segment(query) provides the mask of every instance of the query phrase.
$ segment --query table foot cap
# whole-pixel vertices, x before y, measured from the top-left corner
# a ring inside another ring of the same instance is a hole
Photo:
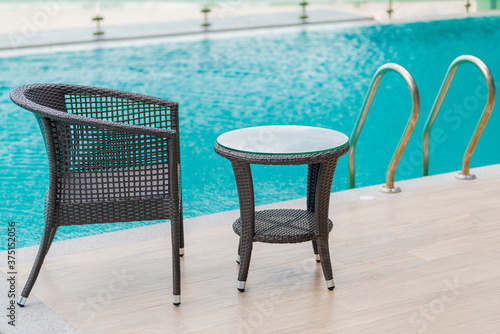
[[[17,302],[17,305],[21,307],[24,307],[26,303],[27,299],[28,298],[26,298],[22,296],[20,297],[19,298]]]
[[[181,257],[183,257],[185,253],[184,252],[184,248],[180,248],[179,251],[180,258]]]
[[[238,291],[243,292],[245,291],[246,283],[246,281],[238,281]]]
[[[320,260],[320,255],[319,254],[315,254],[316,263],[317,261],[319,264]]]
[[[181,296],[179,295],[174,295],[173,298],[173,305],[178,306],[181,304]]]
[[[333,289],[334,291],[335,285],[333,279],[331,280],[326,281],[327,286],[328,290],[332,291]]]
[[[240,255],[238,255],[236,259],[236,261],[239,265],[240,263]]]

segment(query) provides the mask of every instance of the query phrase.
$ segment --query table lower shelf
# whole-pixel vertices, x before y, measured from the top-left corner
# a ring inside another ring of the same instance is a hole
[[[316,229],[315,214],[306,210],[294,209],[273,209],[255,212],[255,220],[254,241],[270,243],[292,243],[303,242],[315,239]],[[233,229],[235,233],[241,236],[241,218],[238,218],[233,224]],[[328,222],[329,232],[333,227],[333,223],[329,218]]]

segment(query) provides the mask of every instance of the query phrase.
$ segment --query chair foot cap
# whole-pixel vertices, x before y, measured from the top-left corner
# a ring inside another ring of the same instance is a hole
[[[183,257],[185,253],[184,252],[184,248],[180,248],[179,251],[180,258],[181,257]]]
[[[27,299],[27,298],[21,296],[21,298],[20,296],[17,302],[17,305],[21,307],[24,307],[26,303]]]
[[[328,290],[332,291],[333,289],[334,291],[335,285],[333,279],[331,280],[326,281],[327,286]]]
[[[178,306],[181,304],[181,296],[179,295],[174,295],[173,298],[173,305]]]
[[[316,263],[317,261],[319,264],[320,260],[320,255],[319,254],[315,254]]]
[[[245,291],[246,283],[246,281],[238,281],[238,291],[243,292]]]
[[[236,261],[239,265],[240,263],[240,255],[238,255],[236,259]]]

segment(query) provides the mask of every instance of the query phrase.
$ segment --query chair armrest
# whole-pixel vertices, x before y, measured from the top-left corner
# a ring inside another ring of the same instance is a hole
[[[162,137],[176,138],[179,134],[176,130],[153,127],[148,126],[136,125],[81,116],[56,109],[36,103],[28,99],[24,95],[24,91],[32,85],[26,85],[13,90],[10,95],[11,100],[20,107],[27,109],[40,116],[64,122],[89,126],[116,131],[121,131],[138,134],[151,135]],[[172,107],[178,105],[174,102],[132,93],[126,97],[129,99],[136,97],[141,102],[156,104]],[[126,93],[123,91],[124,97]]]

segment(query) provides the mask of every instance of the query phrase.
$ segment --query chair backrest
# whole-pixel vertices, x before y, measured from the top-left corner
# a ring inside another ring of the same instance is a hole
[[[102,88],[57,84],[35,84],[18,87],[11,92],[11,100],[20,106],[33,112],[38,120],[46,144],[50,170],[50,181],[49,198],[67,203],[87,203],[95,201],[132,200],[155,197],[160,198],[166,195],[178,192],[179,139],[178,103],[153,97]]]

